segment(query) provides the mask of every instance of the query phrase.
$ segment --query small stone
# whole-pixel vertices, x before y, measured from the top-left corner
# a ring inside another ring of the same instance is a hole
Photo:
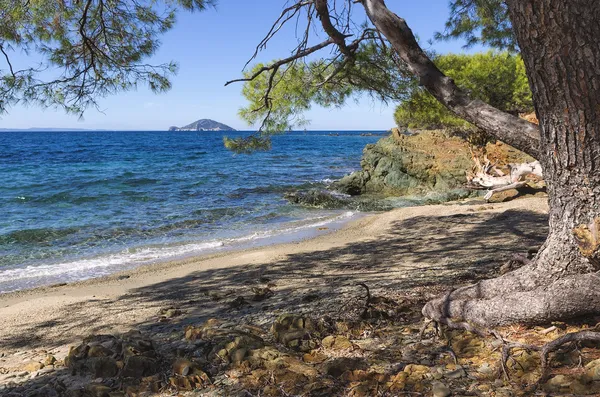
[[[182,311],[178,309],[174,308],[169,308],[171,309],[166,310],[164,314],[166,318],[172,318],[178,316],[182,314]]]
[[[598,367],[592,367],[588,369],[587,368],[586,375],[591,381],[600,381],[600,366],[596,366]]]
[[[44,362],[45,365],[52,365],[57,361],[55,357],[54,356],[49,354],[45,357]]]
[[[122,374],[123,377],[128,377],[139,378],[152,375],[156,373],[158,369],[158,365],[156,360],[145,356],[137,355],[139,356],[132,356],[128,358],[123,369]]]
[[[22,369],[29,372],[34,372],[43,368],[44,366],[45,365],[39,362],[29,362],[29,363],[23,366]]]
[[[193,366],[192,362],[186,359],[177,359],[173,365],[173,372],[176,374],[183,376],[187,376],[190,372]]]
[[[95,397],[108,397],[110,392],[111,392],[111,388],[107,386],[100,384],[93,384],[93,383],[88,385],[85,387],[86,393],[87,391],[86,396]]]
[[[449,379],[457,379],[467,375],[466,374],[465,371],[461,368],[456,369],[456,370],[445,373],[444,376]]]
[[[440,382],[434,382],[432,385],[432,391],[433,397],[447,397],[451,395],[451,391],[447,386]]]
[[[485,363],[478,368],[478,372],[484,375],[490,375],[494,374],[495,370],[487,363]]]
[[[548,391],[553,392],[559,392],[570,387],[572,380],[564,375],[556,375],[549,380],[546,384],[545,387]]]
[[[234,364],[239,365],[243,360],[247,353],[247,349],[243,348],[236,349],[238,350],[233,351],[231,355],[231,359]]]

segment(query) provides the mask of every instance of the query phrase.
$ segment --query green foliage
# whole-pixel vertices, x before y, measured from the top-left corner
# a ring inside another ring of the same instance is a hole
[[[442,33],[437,33],[435,38],[444,40],[460,38],[466,41],[466,47],[470,47],[477,44],[482,44],[498,49],[507,50],[511,52],[516,52],[518,48],[513,32],[506,4],[503,0],[450,0],[450,16],[445,25],[445,31]]]
[[[271,142],[269,138],[258,136],[251,135],[247,137],[231,138],[226,136],[223,138],[224,146],[229,150],[238,154],[249,154],[258,151],[267,151],[271,149]]]
[[[9,107],[17,103],[57,107],[62,107],[69,112],[80,114],[89,106],[97,106],[97,98],[125,90],[135,89],[139,84],[146,83],[151,90],[158,92],[168,90],[171,86],[169,78],[178,68],[173,62],[159,65],[149,65],[144,61],[155,53],[160,44],[158,36],[172,28],[178,6],[192,11],[204,9],[212,0],[166,0],[162,2],[149,0],[0,0],[0,114],[6,112]],[[16,52],[25,52],[40,59],[39,66],[22,68],[11,63],[11,56]]]
[[[518,56],[505,52],[490,52],[471,55],[464,55],[450,54],[438,56],[434,59],[435,63],[445,74],[454,79],[455,83],[469,93],[471,97],[480,99],[501,110],[513,113],[528,112],[533,110],[532,99],[522,59]],[[401,127],[412,128],[429,128],[472,129],[472,126],[449,111],[430,94],[422,88],[414,89],[409,99],[401,103],[397,108],[394,116],[397,124]]]
[[[239,110],[239,116],[251,125],[259,125],[258,136],[245,139],[226,140],[226,146],[237,152],[246,152],[244,144],[262,149],[270,147],[269,136],[303,126],[309,122],[303,115],[315,104],[325,107],[340,107],[350,100],[366,94],[383,101],[400,101],[408,98],[406,94],[414,84],[411,74],[398,63],[394,53],[386,48],[381,48],[371,43],[361,46],[357,52],[353,61],[343,64],[339,61],[330,62],[323,60],[316,60],[308,63],[296,62],[276,70],[274,74],[267,70],[251,81],[245,81],[242,93],[250,104]],[[276,61],[268,65],[257,64],[249,71],[243,76],[248,79],[263,67],[273,65]]]

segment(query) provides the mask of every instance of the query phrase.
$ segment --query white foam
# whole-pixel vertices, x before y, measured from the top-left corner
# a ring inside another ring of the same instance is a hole
[[[161,260],[185,257],[190,255],[220,250],[228,246],[252,245],[275,236],[290,235],[309,229],[323,226],[335,222],[339,222],[354,216],[356,212],[348,211],[336,216],[320,216],[293,222],[282,228],[257,231],[247,235],[228,239],[179,244],[126,249],[118,253],[60,263],[33,265],[0,270],[0,293],[62,282],[70,282],[108,275],[120,271]]]

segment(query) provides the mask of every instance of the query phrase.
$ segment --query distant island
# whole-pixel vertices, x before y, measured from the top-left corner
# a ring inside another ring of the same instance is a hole
[[[182,127],[171,126],[168,131],[236,131],[235,129],[229,126],[215,121],[210,119],[201,119]]]

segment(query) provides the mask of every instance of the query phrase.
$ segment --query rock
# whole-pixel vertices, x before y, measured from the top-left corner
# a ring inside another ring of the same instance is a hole
[[[110,397],[111,388],[102,384],[97,384],[93,383],[86,386],[85,387],[85,396],[88,397]]]
[[[291,347],[305,351],[309,351],[316,347],[316,343],[309,343],[310,341],[306,340],[309,336],[309,332],[316,331],[314,322],[310,318],[289,314],[283,314],[278,317],[272,325],[271,330],[277,340],[288,347]]]
[[[172,308],[164,309],[162,310],[160,314],[169,319],[180,315],[183,313],[180,309],[175,308],[171,307]]]
[[[362,359],[357,358],[341,357],[326,362],[322,364],[321,371],[326,374],[336,378],[341,376],[344,372],[348,371],[361,370],[366,370],[368,366]]]
[[[179,359],[174,362],[173,367],[173,372],[178,375],[185,376],[187,376],[190,372],[192,370],[193,364],[192,362],[186,359]]]
[[[457,379],[466,376],[466,375],[465,371],[461,368],[458,368],[458,369],[451,371],[445,373],[444,376],[449,379]]]
[[[400,133],[397,129],[393,129],[392,136],[386,137],[373,144],[367,145],[363,151],[361,166],[362,170],[346,176],[334,184],[334,188],[343,193],[354,196],[361,194],[380,194],[390,196],[423,195],[429,193],[434,193],[428,200],[438,202],[467,197],[473,193],[463,188],[466,182],[465,172],[470,170],[473,164],[467,140],[457,136],[453,136],[443,131],[425,131],[409,136]],[[531,161],[526,155],[505,144],[488,144],[486,148],[489,158],[502,164]]]
[[[44,364],[43,364],[39,362],[31,361],[33,362],[30,362],[21,367],[22,369],[23,370],[29,372],[34,372],[44,368]]]
[[[557,375],[548,380],[545,386],[545,389],[550,392],[559,392],[563,391],[568,390],[573,380],[566,376],[561,374],[562,375]]]
[[[433,397],[447,397],[451,395],[451,391],[447,386],[440,382],[433,382],[432,385],[432,393]]]
[[[122,376],[125,377],[140,378],[151,375],[155,374],[158,370],[158,364],[156,360],[152,358],[140,355],[138,355],[129,357],[126,361],[122,372]]]
[[[116,376],[119,370],[119,368],[115,359],[111,357],[92,357],[87,360],[85,365],[94,378],[110,378]]]
[[[57,361],[55,357],[54,356],[49,354],[45,357],[44,362],[45,365],[52,365]]]
[[[90,347],[87,353],[87,357],[109,357],[113,355],[114,353],[112,350],[101,345],[96,345]]]
[[[301,191],[285,194],[284,198],[294,204],[298,204],[309,207],[328,209],[333,209],[346,208],[352,201],[338,193],[325,190],[310,190],[303,192]]]
[[[330,348],[336,350],[341,350],[352,349],[355,347],[351,341],[347,338],[343,336],[326,336],[322,341],[323,347]]]
[[[274,295],[274,293],[270,288],[266,287],[265,288],[253,287],[252,290],[253,293],[252,300],[257,301],[262,301]]]

